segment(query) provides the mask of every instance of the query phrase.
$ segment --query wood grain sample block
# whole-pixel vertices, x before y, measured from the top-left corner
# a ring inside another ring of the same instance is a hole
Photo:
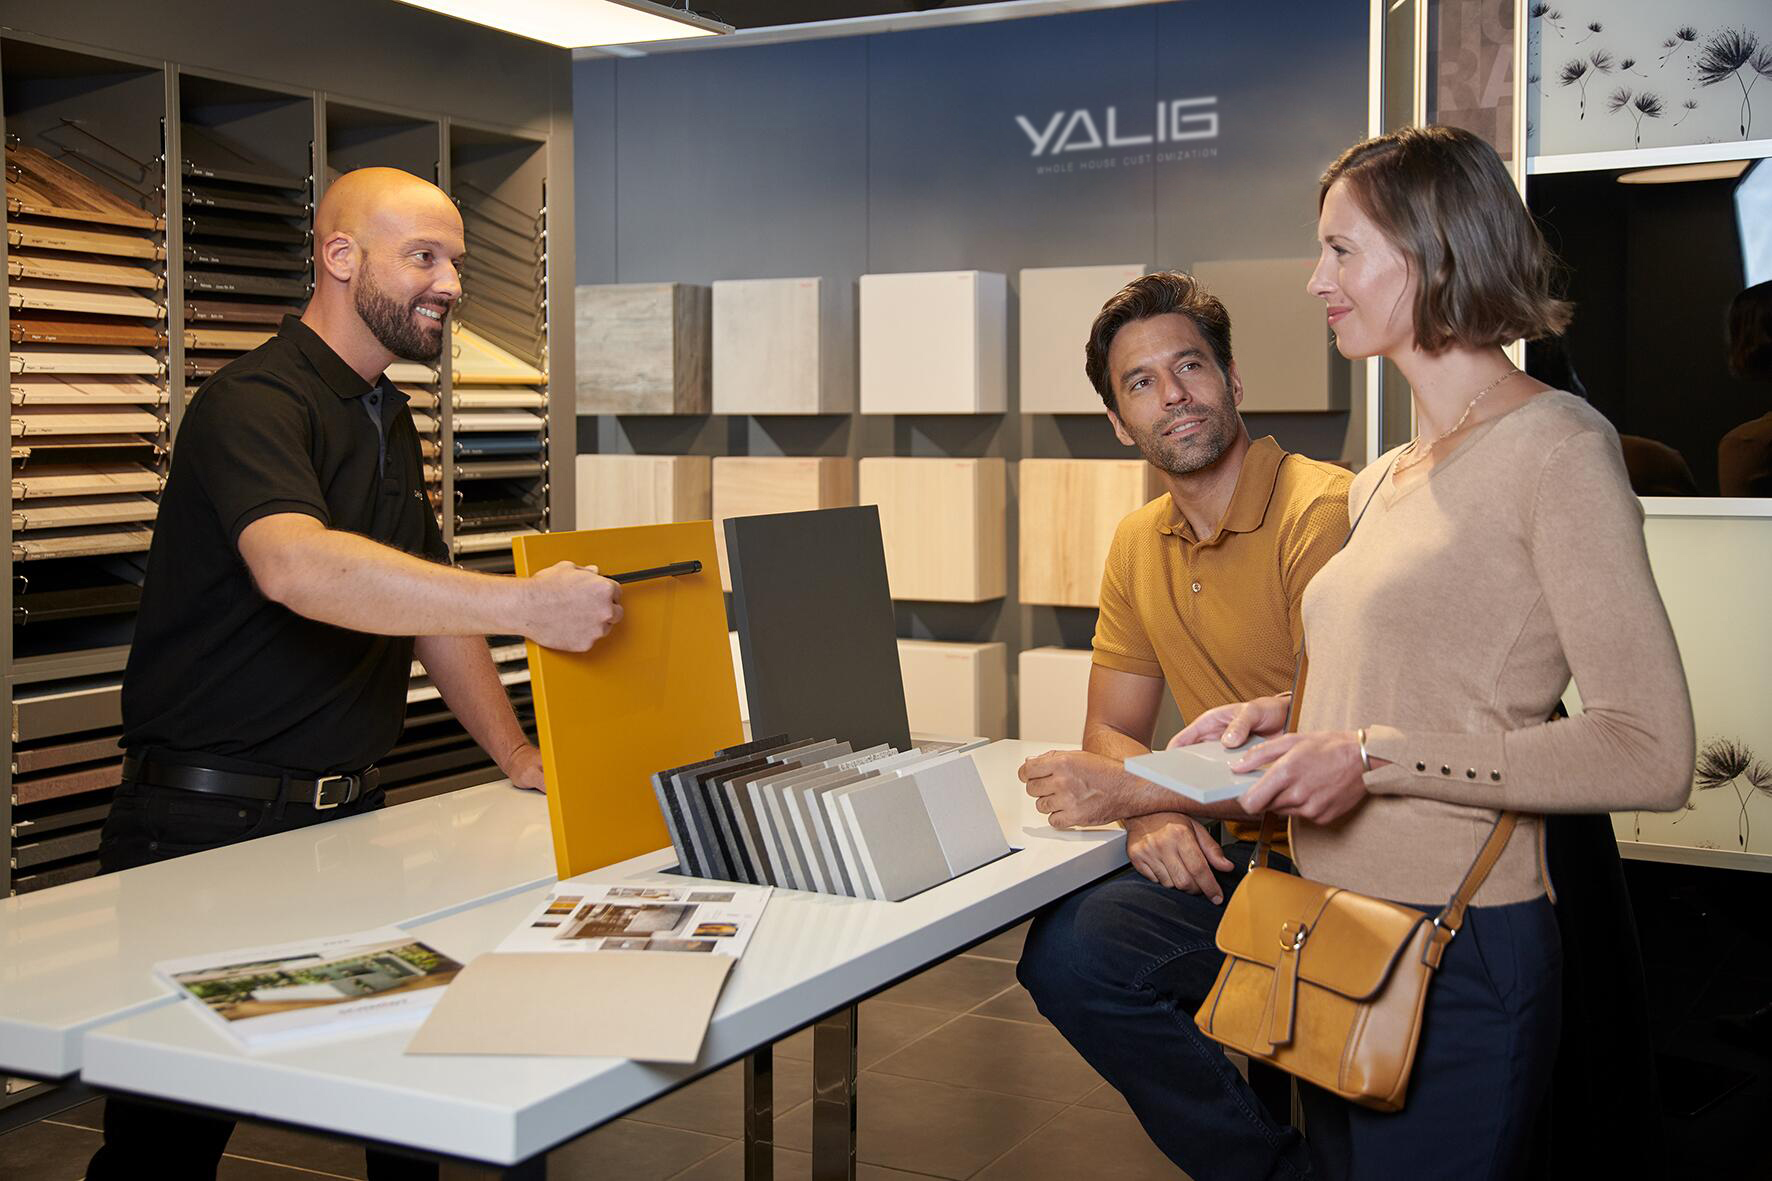
[[[860,279],[860,409],[863,414],[964,414],[1003,413],[1007,408],[1006,280],[1002,274],[973,271],[862,275]]]
[[[1086,718],[1088,687],[1093,654],[1091,650],[1044,647],[1023,650],[1018,657],[1019,685],[1018,737],[1024,741],[1081,744]]]
[[[1090,607],[1098,605],[1103,566],[1117,526],[1124,517],[1165,492],[1156,469],[1142,460],[1027,459],[1020,462],[1020,597],[1023,604]]]
[[[1331,366],[1340,362],[1333,355],[1322,301],[1307,292],[1305,286],[1316,259],[1296,259],[1221,260],[1197,262],[1190,273],[1224,304],[1232,321],[1234,359],[1244,387],[1243,412],[1320,412],[1348,410],[1346,386],[1331,381]]]
[[[826,280],[812,277],[716,281],[712,286],[712,407],[715,414],[748,415],[809,415],[851,413],[854,408],[854,388],[836,373],[832,350],[826,346],[826,330],[838,331],[828,307],[831,294]]]
[[[716,457],[712,463],[712,509],[723,589],[731,590],[723,523],[727,518],[850,506],[856,504],[855,462],[845,457]]]
[[[859,503],[879,505],[892,596],[896,600],[980,602],[1003,597],[1006,592],[1006,462],[1000,458],[903,458],[875,457],[860,460]]]
[[[1007,648],[1003,642],[965,643],[900,639],[898,645],[909,723],[913,735],[944,737],[985,737],[995,739],[1007,737]]]
[[[710,518],[711,460],[705,456],[656,456],[588,454],[576,456],[576,528],[582,530],[673,523]]]
[[[579,414],[704,414],[709,412],[710,288],[682,283],[583,285],[576,289],[577,406]]]
[[[1106,301],[1134,279],[1150,271],[1145,264],[1104,265],[1021,269],[1020,276],[1020,408],[1023,413],[1070,414],[1102,414],[1105,405],[1083,372],[1085,348],[1093,322]]]

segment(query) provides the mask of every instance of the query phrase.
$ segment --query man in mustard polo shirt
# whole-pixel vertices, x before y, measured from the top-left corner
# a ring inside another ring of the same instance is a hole
[[[1042,1012],[1126,1099],[1155,1143],[1195,1180],[1307,1176],[1308,1160],[1299,1133],[1267,1111],[1217,1045],[1198,1032],[1192,1019],[1222,963],[1214,941],[1222,904],[1245,870],[1256,832],[1236,802],[1200,807],[1124,771],[1124,758],[1148,752],[1165,685],[1190,723],[1215,708],[1290,689],[1303,634],[1300,606],[1305,584],[1339,547],[1347,530],[1347,471],[1283,451],[1271,437],[1251,442],[1239,412],[1243,389],[1232,360],[1229,318],[1224,306],[1183,273],[1141,276],[1106,303],[1091,329],[1086,368],[1118,437],[1159,469],[1169,492],[1120,522],[1103,576],[1082,752],[1050,752],[1027,761],[1020,775],[1055,828],[1122,821],[1132,868],[1073,895],[1035,918],[1017,973]],[[1225,818],[1233,843],[1222,849],[1200,822]]]

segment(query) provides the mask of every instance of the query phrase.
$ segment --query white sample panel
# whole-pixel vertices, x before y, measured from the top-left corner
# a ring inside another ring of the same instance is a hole
[[[854,408],[853,390],[841,388],[830,372],[832,359],[823,347],[825,280],[814,277],[715,281],[712,298],[712,406],[715,414],[751,415],[848,413]]]
[[[1020,271],[1020,410],[1024,413],[1093,414],[1104,413],[1104,404],[1084,373],[1085,346],[1093,323],[1105,302],[1132,280],[1150,271],[1145,264],[1117,264],[1109,265],[1042,268],[1027,268]]]
[[[1076,744],[1081,742],[1087,714],[1088,687],[1092,662],[1092,650],[1048,647],[1023,650],[1019,655],[1019,716],[1018,737],[1026,741]]]
[[[900,639],[898,645],[909,725],[911,733],[952,737],[1005,737],[1007,728],[1007,648],[1003,642],[963,643]]]
[[[950,877],[961,875],[1009,853],[1009,849],[974,761],[961,756],[943,760],[908,776],[916,784],[945,859]]]
[[[955,414],[1002,413],[1007,409],[1006,336],[1007,285],[1003,275],[989,272],[960,271],[862,275],[860,281],[860,407],[863,414]]]
[[[866,782],[838,796],[841,813],[849,825],[856,855],[873,897],[896,902],[949,879],[951,873],[915,780],[889,778]]]

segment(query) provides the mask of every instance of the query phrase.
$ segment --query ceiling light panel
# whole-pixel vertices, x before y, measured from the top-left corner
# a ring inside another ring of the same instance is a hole
[[[643,43],[671,39],[708,36],[731,31],[729,27],[683,11],[643,2],[619,3],[614,0],[401,0],[407,4],[439,14],[567,48]]]

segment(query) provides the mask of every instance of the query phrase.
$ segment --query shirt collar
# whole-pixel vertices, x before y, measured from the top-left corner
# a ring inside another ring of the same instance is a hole
[[[1245,455],[1230,502],[1217,530],[1208,541],[1216,540],[1228,533],[1250,533],[1260,528],[1273,495],[1280,466],[1287,454],[1272,436],[1265,436],[1251,444]],[[1191,539],[1191,529],[1171,496],[1167,516],[1158,527],[1159,533]]]
[[[342,399],[358,399],[379,384],[388,392],[393,386],[381,375],[375,383],[367,382],[354,370],[315,332],[296,315],[286,315],[281,322],[278,335],[290,341],[297,347],[329,389]]]

